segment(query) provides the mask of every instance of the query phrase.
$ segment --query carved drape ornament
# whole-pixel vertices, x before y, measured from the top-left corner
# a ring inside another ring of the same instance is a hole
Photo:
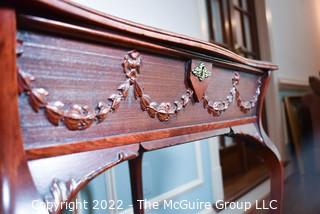
[[[142,61],[139,52],[134,50],[125,55],[123,63],[123,67],[127,78],[117,89],[118,92],[113,94],[108,98],[108,102],[99,101],[95,108],[90,108],[88,105],[74,104],[68,106],[61,101],[48,102],[47,99],[49,92],[43,88],[32,88],[31,84],[35,79],[32,75],[25,73],[22,69],[18,69],[18,73],[19,93],[26,93],[29,98],[29,102],[34,111],[37,112],[41,109],[45,110],[47,118],[52,124],[57,125],[61,122],[63,122],[69,130],[81,130],[89,128],[94,122],[100,123],[106,119],[108,115],[118,109],[122,100],[124,100],[128,96],[130,87],[133,86],[135,98],[140,99],[140,103],[142,110],[147,111],[152,118],[156,117],[161,121],[167,121],[172,115],[177,113],[183,109],[189,103],[193,93],[192,90],[187,90],[185,94],[181,96],[181,100],[173,102],[173,104],[168,102],[163,102],[159,104],[157,102],[151,101],[151,98],[146,94],[144,94],[143,90],[136,78],[140,71]],[[18,40],[17,43],[17,56],[19,56],[23,53],[22,46],[22,41]]]
[[[213,115],[214,116],[219,116],[229,108],[232,103],[236,100],[237,105],[243,113],[247,113],[256,106],[257,101],[258,103],[258,98],[260,94],[261,82],[261,78],[259,78],[257,82],[258,84],[256,91],[254,95],[250,100],[246,101],[242,100],[240,94],[240,93],[237,87],[240,81],[240,74],[236,71],[232,79],[232,87],[230,90],[228,95],[226,96],[225,100],[213,101],[209,100],[208,96],[204,94],[203,101],[204,108],[208,110],[208,113]]]
[[[45,88],[32,88],[32,82],[36,80],[33,76],[18,68],[18,78],[19,94],[23,93],[28,94],[29,102],[34,111],[37,112],[41,109],[44,109],[48,120],[56,126],[63,122],[67,128],[71,130],[83,130],[89,128],[94,122],[99,123],[105,120],[109,114],[114,112],[119,108],[121,101],[125,100],[129,93],[129,89],[133,88],[135,98],[140,101],[141,110],[147,111],[151,118],[157,118],[161,121],[168,121],[170,117],[178,113],[182,110],[190,103],[194,93],[193,89],[187,89],[180,99],[172,103],[168,102],[164,102],[158,103],[152,100],[150,96],[144,92],[143,88],[138,81],[137,78],[141,71],[142,59],[139,52],[134,50],[129,52],[124,56],[123,65],[123,70],[126,75],[127,79],[117,87],[117,92],[113,94],[105,101],[98,102],[94,108],[87,105],[75,104],[67,105],[61,101],[47,101],[49,93]],[[254,96],[248,101],[243,101],[237,88],[240,78],[239,74],[236,72],[232,80],[232,87],[226,99],[222,101],[210,101],[205,94],[202,99],[204,106],[211,115],[218,116],[228,108],[235,99],[242,112],[246,113],[255,107],[260,93],[261,80],[258,81],[258,87]],[[198,78],[200,82],[208,82],[206,78],[211,77],[211,73],[207,68],[204,63],[199,63],[192,71],[193,75]],[[17,44],[16,53],[19,58],[23,53],[22,41],[17,40]]]
[[[185,94],[181,95],[181,100],[177,101],[174,101],[174,103],[166,102],[159,103],[152,101],[150,96],[144,93],[143,89],[136,79],[137,76],[140,72],[141,61],[140,54],[136,51],[131,51],[124,57],[124,61],[123,65],[125,73],[130,80],[130,84],[134,85],[134,94],[136,99],[140,99],[140,105],[142,110],[148,112],[149,116],[153,118],[157,117],[161,121],[165,121],[169,120],[170,116],[176,114],[186,107],[190,101],[193,94],[193,92],[191,89],[187,89]]]
[[[128,89],[129,81],[125,82],[118,87],[118,93],[112,94],[108,99],[109,103],[102,102],[98,102],[97,106],[93,109],[86,105],[74,104],[66,108],[64,103],[60,101],[49,102],[47,101],[48,91],[43,88],[32,88],[30,83],[36,79],[33,76],[24,72],[20,69],[18,69],[18,73],[19,93],[25,92],[29,98],[29,102],[34,111],[37,112],[42,108],[45,109],[46,115],[48,119],[52,124],[57,125],[61,122],[65,124],[68,129],[73,130],[81,130],[86,129],[92,125],[94,121],[99,123],[105,120],[108,114],[112,113],[119,108],[120,102],[126,98],[128,94]]]

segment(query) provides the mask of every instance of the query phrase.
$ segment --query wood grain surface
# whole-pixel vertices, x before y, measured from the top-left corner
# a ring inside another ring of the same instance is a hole
[[[93,108],[101,101],[106,102],[108,98],[126,78],[122,65],[123,58],[130,49],[125,49],[107,46],[49,35],[26,31],[20,31],[17,37],[23,41],[23,54],[18,59],[19,68],[23,71],[34,76],[36,80],[31,84],[35,87],[43,88],[49,93],[47,102],[60,101],[67,105],[78,104],[87,105]],[[168,122],[160,122],[149,117],[147,113],[141,110],[139,101],[135,99],[131,90],[126,100],[122,101],[118,110],[108,116],[105,121],[86,130],[76,131],[71,131],[62,125],[54,126],[47,120],[44,111],[37,113],[31,108],[25,95],[20,95],[19,104],[20,114],[25,146],[26,150],[82,141],[91,140],[124,134],[189,126],[205,123],[212,123],[255,116],[256,112],[254,109],[246,114],[240,111],[235,102],[226,112],[219,116],[215,117],[211,115],[203,108],[202,103],[193,102],[176,116],[171,117]],[[186,61],[162,55],[145,52],[140,52],[143,61],[141,72],[137,78],[144,91],[151,97],[152,101],[161,102],[172,102],[179,99],[189,86],[186,82]],[[207,96],[213,100],[222,100],[226,98],[232,85],[233,69],[213,67],[211,80],[208,85]],[[258,76],[250,73],[241,72],[240,77],[239,91],[244,99],[250,99],[255,93]],[[114,142],[114,145],[119,145],[119,142]],[[113,145],[105,145],[109,147]]]

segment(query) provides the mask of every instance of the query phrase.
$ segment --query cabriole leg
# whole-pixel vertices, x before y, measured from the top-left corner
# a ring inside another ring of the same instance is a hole
[[[279,214],[282,212],[283,198],[284,179],[282,162],[281,162],[279,153],[275,146],[259,127],[257,124],[247,124],[249,125],[244,125],[232,127],[232,132],[231,136],[239,139],[245,142],[247,146],[254,150],[259,159],[264,163],[267,168],[269,172],[271,182],[270,189],[270,208],[276,207],[276,209],[270,209],[270,213],[275,214]]]

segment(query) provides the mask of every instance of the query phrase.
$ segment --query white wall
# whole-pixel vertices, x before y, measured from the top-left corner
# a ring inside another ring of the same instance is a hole
[[[272,140],[277,146],[283,158],[285,158],[285,151],[284,146],[285,140],[283,124],[285,122],[282,115],[282,105],[279,94],[279,88],[280,84],[291,84],[299,86],[304,85],[308,85],[308,77],[311,75],[317,75],[320,68],[320,12],[320,0],[262,0],[256,2],[259,34],[261,54],[263,59],[273,62],[279,66],[279,70],[274,72],[267,96],[267,108],[269,135]]]
[[[272,42],[272,60],[281,67],[277,75],[280,81],[292,80],[294,82],[306,83],[307,85],[308,76],[317,74],[320,69],[320,12],[320,0],[266,0],[267,8],[270,12],[272,20],[271,28]]]
[[[160,0],[162,1],[154,0],[136,0],[132,1],[128,0],[98,0],[94,1],[86,0],[73,0],[82,3],[91,7],[96,8],[105,13],[136,22],[169,31],[194,37],[199,39],[208,41],[208,32],[205,1],[203,0]]]

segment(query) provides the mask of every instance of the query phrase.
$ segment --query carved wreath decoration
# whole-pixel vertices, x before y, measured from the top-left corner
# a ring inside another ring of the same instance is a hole
[[[159,103],[152,101],[150,96],[144,92],[136,77],[140,74],[142,63],[142,59],[138,51],[134,50],[129,52],[124,56],[123,64],[123,70],[126,75],[127,79],[117,88],[117,92],[111,95],[106,102],[98,102],[95,108],[91,108],[86,105],[75,104],[68,106],[60,101],[47,102],[49,92],[43,88],[33,88],[32,83],[35,79],[33,76],[18,68],[18,76],[19,94],[24,93],[28,95],[30,105],[36,113],[43,108],[48,119],[52,124],[57,125],[61,122],[65,124],[68,129],[73,130],[83,130],[88,128],[95,122],[99,123],[105,120],[109,114],[114,112],[119,108],[121,101],[125,100],[129,93],[129,89],[133,87],[135,98],[140,101],[141,110],[147,111],[151,118],[157,118],[161,121],[168,121],[172,115],[177,114],[189,104],[193,95],[193,90],[188,88],[181,98],[181,99],[172,103],[168,102]],[[239,92],[236,87],[238,85],[240,77],[238,73],[235,73],[232,82],[232,87],[225,101],[210,101],[206,95],[203,98],[204,107],[214,116],[219,116],[223,112],[227,110],[232,102],[236,100],[238,105],[243,112],[247,112],[254,107],[257,102],[260,91],[261,82],[259,79],[259,84],[256,93],[250,101],[242,101]],[[200,80],[205,79],[212,74],[200,65],[192,71]],[[22,42],[17,40],[17,57],[23,53],[22,46]]]

